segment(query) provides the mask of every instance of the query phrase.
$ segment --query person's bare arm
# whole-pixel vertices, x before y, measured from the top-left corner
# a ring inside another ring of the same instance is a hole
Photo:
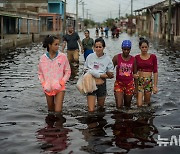
[[[137,94],[138,90],[138,79],[139,75],[137,73],[137,67],[136,58],[134,61],[133,74],[135,85],[135,94]]]
[[[83,46],[81,41],[82,40],[78,39],[78,42],[81,48],[81,52],[83,55],[84,51]]]
[[[154,78],[154,83],[153,88],[153,92],[155,95],[158,91],[157,85],[158,81],[158,73],[155,73],[153,74]]]
[[[63,41],[62,47],[62,51],[64,54],[64,50],[66,46],[67,42],[65,41]]]
[[[114,67],[117,65],[117,61],[118,55],[115,55],[112,60]]]

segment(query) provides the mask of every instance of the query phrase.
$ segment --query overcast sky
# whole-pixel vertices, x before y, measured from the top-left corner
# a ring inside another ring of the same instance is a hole
[[[131,12],[131,0],[82,0],[85,3],[84,9],[85,7],[84,15],[86,19],[88,13],[88,18],[91,18],[97,22],[101,22],[108,18],[115,18],[119,16],[119,4],[120,6],[120,15],[123,16],[127,13],[130,14]],[[144,7],[149,6],[165,0],[133,0],[133,10],[139,9]],[[66,0],[67,2],[67,11],[71,13],[76,13],[76,0]],[[82,17],[82,5],[80,5],[82,3],[80,3],[78,8],[79,17]],[[81,0],[77,0],[80,2]]]

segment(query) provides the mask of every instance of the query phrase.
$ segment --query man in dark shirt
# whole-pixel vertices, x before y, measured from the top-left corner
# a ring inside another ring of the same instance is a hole
[[[63,53],[66,45],[67,43],[67,56],[70,64],[71,66],[73,62],[78,63],[79,63],[79,46],[80,44],[81,48],[81,53],[85,52],[83,51],[83,47],[79,36],[78,33],[74,32],[74,30],[73,26],[69,25],[71,26],[68,26],[68,30],[66,35],[63,36],[63,40],[62,51]],[[79,43],[79,45],[77,44]]]

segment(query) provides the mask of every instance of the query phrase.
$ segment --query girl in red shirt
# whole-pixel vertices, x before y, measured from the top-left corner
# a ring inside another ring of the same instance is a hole
[[[134,94],[135,87],[134,80],[134,75],[132,75],[137,73],[135,58],[129,54],[131,49],[131,41],[129,40],[124,40],[121,47],[122,49],[122,54],[118,54],[114,56],[113,60],[114,68],[116,65],[116,80],[114,84],[114,93],[116,102],[116,106],[117,108],[121,108],[124,104],[125,107],[130,107],[133,94]]]
[[[141,51],[141,54],[135,56],[137,64],[137,66],[138,76],[136,76],[138,79],[138,89],[137,102],[137,106],[142,106],[143,104],[144,103],[148,105],[150,105],[150,99],[152,92],[155,94],[158,92],[157,84],[158,80],[158,74],[157,63],[157,59],[156,55],[148,53],[149,43],[146,39],[142,38],[141,38],[139,43],[139,47]],[[152,75],[153,77],[153,83],[152,80]]]

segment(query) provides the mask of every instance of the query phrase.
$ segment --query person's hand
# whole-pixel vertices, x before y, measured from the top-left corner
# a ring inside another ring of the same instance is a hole
[[[45,85],[45,82],[42,82],[42,87],[46,86]]]
[[[65,84],[64,80],[62,80],[59,82],[62,87],[66,85]]]
[[[108,78],[108,75],[106,74],[102,74],[101,73],[100,78]]]
[[[136,88],[135,87],[134,94],[135,98],[137,98],[138,93],[138,89]]]
[[[133,76],[136,80],[137,78],[138,80],[139,74],[135,73],[137,74],[133,74]]]
[[[84,50],[82,46],[81,49],[81,53],[84,54]]]
[[[111,78],[109,79],[114,78],[114,73],[112,72],[108,72],[106,73],[108,77],[109,78]]]
[[[153,90],[154,95],[155,94],[158,92],[158,88],[155,86],[154,86],[152,92]]]

